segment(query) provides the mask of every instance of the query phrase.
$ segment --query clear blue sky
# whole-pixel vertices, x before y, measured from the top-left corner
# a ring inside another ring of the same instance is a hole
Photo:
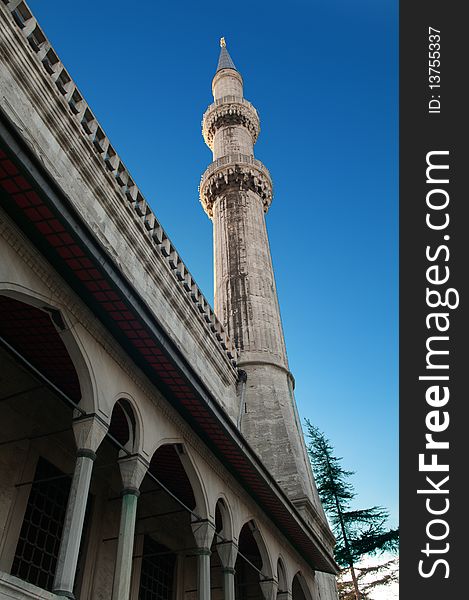
[[[212,226],[198,202],[198,183],[212,156],[201,136],[201,118],[211,99],[211,83],[218,57],[220,36],[226,36],[228,49],[245,82],[245,97],[259,109],[262,131],[254,152],[271,171],[276,193],[267,220],[290,365],[296,380],[296,396],[301,415],[319,426],[331,440],[345,467],[356,471],[357,508],[380,504],[391,510],[393,524],[397,524],[398,400],[397,374],[398,310],[398,212],[397,43],[398,9],[396,0],[292,0],[286,3],[174,2],[103,0],[88,5],[74,2],[29,0],[29,4],[60,57],[208,298],[212,298]]]

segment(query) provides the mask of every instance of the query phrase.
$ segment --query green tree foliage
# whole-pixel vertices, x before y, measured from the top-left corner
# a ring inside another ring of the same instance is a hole
[[[353,485],[347,480],[353,475],[353,471],[346,471],[341,465],[342,458],[334,457],[332,444],[318,428],[312,425],[310,421],[306,420],[307,434],[309,439],[308,450],[319,494],[337,540],[335,551],[335,558],[338,564],[350,568],[357,600],[364,597],[359,592],[357,579],[353,565],[365,555],[371,555],[388,551],[395,552],[398,548],[399,534],[398,529],[386,529],[385,524],[389,515],[385,509],[379,506],[358,510],[351,510],[350,505],[355,496]]]

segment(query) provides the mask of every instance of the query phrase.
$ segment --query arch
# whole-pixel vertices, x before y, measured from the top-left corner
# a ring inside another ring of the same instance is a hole
[[[298,571],[293,578],[292,585],[292,600],[313,600],[313,596],[301,571]]]
[[[219,496],[215,505],[215,517],[216,533],[220,535],[225,540],[231,541],[233,534],[233,526],[232,513],[227,499],[223,496]]]
[[[238,538],[238,545],[240,552],[242,552],[243,546],[243,532],[249,532],[248,539],[251,535],[257,547],[261,561],[259,569],[262,573],[263,578],[268,579],[273,579],[273,570],[271,558],[266,545],[263,534],[261,532],[255,520],[251,518],[246,521],[242,526]]]
[[[111,416],[108,433],[115,440],[127,450],[131,453],[134,453],[136,430],[136,422],[134,414],[128,402],[124,399],[119,399],[114,404]],[[124,450],[121,450],[122,455],[125,455]]]
[[[238,597],[247,597],[253,600],[265,600],[266,597],[271,595],[276,587],[276,580],[273,574],[272,564],[270,558],[263,536],[254,520],[250,518],[242,527],[239,535],[238,544],[238,553],[235,565],[235,585]]]
[[[287,572],[286,573],[285,563],[282,557],[280,555],[277,561],[277,570],[278,590],[278,594],[284,593],[289,591],[288,583]]]
[[[118,440],[117,441],[123,445],[125,449],[133,454],[141,452],[143,444],[143,419],[137,403],[131,395],[125,392],[115,394],[111,405],[112,409],[109,428],[109,433]]]
[[[10,299],[11,303],[16,303],[48,315],[53,328],[63,344],[72,363],[79,382],[80,392],[80,397],[74,399],[85,412],[90,413],[96,412],[97,397],[96,390],[96,382],[91,362],[85,350],[85,346],[72,323],[67,311],[50,303],[50,298],[46,298],[41,294],[14,284],[0,282],[0,299]]]
[[[189,499],[189,503],[183,502],[201,519],[208,519],[209,514],[207,497],[202,480],[195,463],[185,443],[181,440],[168,443],[165,439],[165,443],[158,445],[151,458],[149,471],[167,487],[172,492],[178,497],[178,493],[184,496],[186,500]],[[171,467],[169,463],[176,467],[180,464],[182,469],[178,472],[172,472],[177,476],[171,483]],[[185,477],[190,487],[190,493],[186,486]],[[191,492],[193,498],[189,497]]]

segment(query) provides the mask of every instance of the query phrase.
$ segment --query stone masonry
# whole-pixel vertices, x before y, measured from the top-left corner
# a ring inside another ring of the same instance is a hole
[[[260,130],[259,119],[256,109],[243,98],[243,80],[230,57],[223,38],[218,67],[212,83],[214,102],[205,112],[203,120],[203,137],[213,153],[213,161],[202,177],[200,191],[202,205],[214,224],[215,312],[234,344],[238,353],[238,367],[246,372],[245,413],[241,415],[241,430],[283,489],[314,528],[327,527],[307,456],[293,393],[294,382],[289,370],[264,215],[272,202],[272,183],[269,172],[263,164],[254,158],[254,146]]]

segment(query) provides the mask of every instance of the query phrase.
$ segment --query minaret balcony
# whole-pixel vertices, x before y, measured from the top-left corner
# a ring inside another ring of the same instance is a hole
[[[203,117],[202,124],[202,132],[205,142],[210,149],[213,150],[214,137],[217,130],[225,126],[233,126],[240,125],[245,127],[250,133],[254,145],[260,132],[260,123],[257,111],[252,104],[243,98],[235,96],[225,96],[217,100],[209,106]]]
[[[267,212],[273,198],[273,188],[270,173],[263,163],[251,156],[239,154],[231,154],[220,158],[211,163],[203,175],[199,187],[200,199],[206,213],[212,218],[214,203],[217,197],[230,190],[250,190],[257,194],[263,202],[264,212]]]

